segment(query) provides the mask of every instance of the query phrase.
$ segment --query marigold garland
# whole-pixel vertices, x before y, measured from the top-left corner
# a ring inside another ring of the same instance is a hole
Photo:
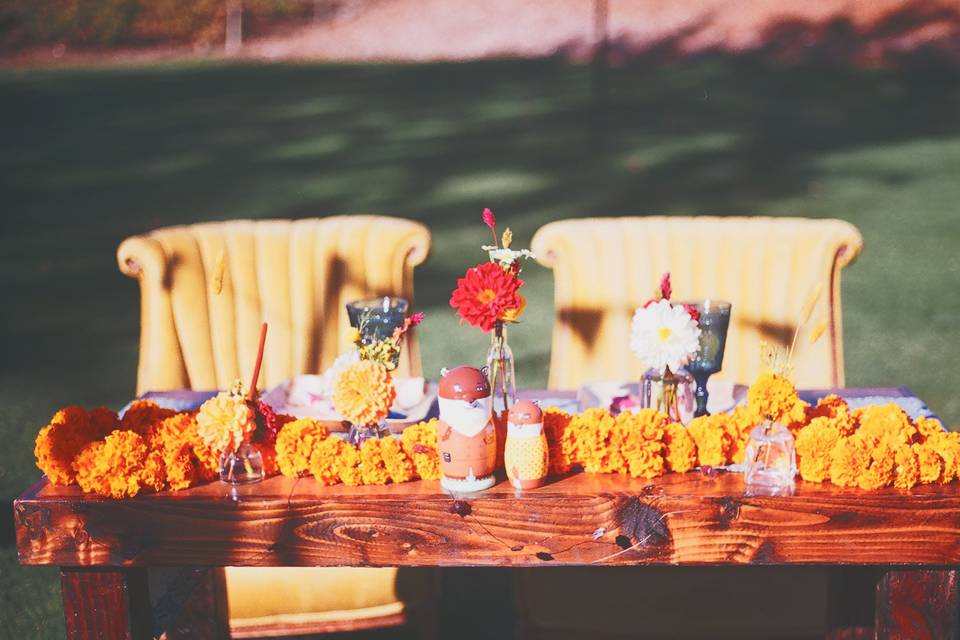
[[[286,423],[279,431],[275,444],[275,453],[276,463],[281,474],[290,477],[298,477],[310,471],[312,458],[315,447],[329,435],[327,429],[318,421],[308,418],[302,418]]]
[[[105,407],[99,407],[87,412],[82,407],[70,405],[59,410],[47,425],[40,430],[36,439],[34,452],[37,466],[53,484],[66,485],[73,483],[77,478],[73,465],[74,458],[88,445],[103,438],[117,428],[117,415]]]
[[[141,488],[141,479],[147,456],[147,446],[143,437],[132,431],[115,430],[103,440],[87,445],[75,459],[73,465],[76,472],[77,483],[85,492],[94,492],[114,498],[132,497],[138,494]]]
[[[439,480],[441,476],[437,446],[437,431],[439,422],[436,418],[405,428],[401,435],[401,444],[408,457],[412,460],[417,477],[427,480]]]

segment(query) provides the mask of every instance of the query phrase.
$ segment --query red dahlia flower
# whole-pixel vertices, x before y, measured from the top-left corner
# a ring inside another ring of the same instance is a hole
[[[491,331],[505,310],[519,307],[518,289],[524,282],[495,263],[488,262],[469,269],[463,278],[458,279],[457,286],[450,300],[450,305],[457,309],[457,315],[464,321],[487,332]]]

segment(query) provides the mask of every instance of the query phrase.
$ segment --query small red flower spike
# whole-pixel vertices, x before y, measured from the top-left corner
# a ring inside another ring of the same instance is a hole
[[[489,208],[485,208],[482,215],[483,222],[493,231],[496,226],[496,217],[493,211]]]
[[[672,293],[671,280],[669,271],[662,276],[660,284],[660,293],[661,299],[670,300]]]

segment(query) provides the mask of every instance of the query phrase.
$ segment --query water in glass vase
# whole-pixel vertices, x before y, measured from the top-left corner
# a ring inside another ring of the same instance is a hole
[[[791,433],[784,425],[770,421],[765,421],[752,430],[746,449],[744,463],[744,474],[748,492],[754,494],[780,495],[792,493],[795,484],[796,462],[794,439]]]

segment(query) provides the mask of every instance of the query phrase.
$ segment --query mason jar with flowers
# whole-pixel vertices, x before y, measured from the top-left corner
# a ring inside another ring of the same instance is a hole
[[[663,412],[673,421],[686,423],[693,416],[694,407],[693,378],[682,368],[698,353],[700,333],[697,311],[688,305],[672,304],[670,298],[672,292],[670,274],[666,273],[661,280],[660,286],[654,297],[636,310],[632,321],[630,349],[647,368],[640,382],[640,403],[643,408],[653,408]]]

